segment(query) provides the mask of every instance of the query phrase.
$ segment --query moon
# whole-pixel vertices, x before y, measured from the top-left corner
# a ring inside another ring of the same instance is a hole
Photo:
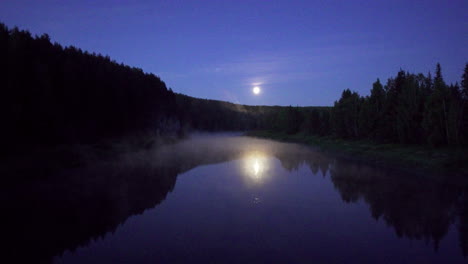
[[[260,87],[257,86],[253,88],[252,92],[256,95],[260,94],[261,90],[260,91]]]

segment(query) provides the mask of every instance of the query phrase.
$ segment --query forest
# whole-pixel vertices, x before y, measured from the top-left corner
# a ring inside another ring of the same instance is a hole
[[[437,63],[434,75],[414,74],[401,70],[383,85],[378,78],[367,97],[347,89],[343,91],[341,97],[331,107],[255,106],[242,105],[216,100],[200,99],[172,92],[158,76],[114,61],[108,56],[88,52],[72,46],[64,47],[57,43],[52,43],[48,35],[32,36],[30,32],[16,28],[10,29],[0,22],[0,117],[3,123],[0,135],[3,155],[14,149],[72,143],[91,143],[107,138],[117,138],[146,131],[160,135],[182,136],[192,131],[227,131],[268,130],[285,132],[289,134],[302,133],[320,136],[329,136],[351,140],[366,139],[379,143],[422,144],[435,147],[446,146],[468,146],[468,62],[461,74],[461,83],[446,84],[443,78],[441,66]]]

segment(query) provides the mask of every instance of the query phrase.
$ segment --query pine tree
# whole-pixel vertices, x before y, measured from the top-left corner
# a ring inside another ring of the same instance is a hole
[[[433,80],[433,89],[425,105],[425,111],[424,115],[423,126],[428,136],[428,142],[432,145],[436,146],[438,145],[450,143],[448,128],[448,103],[447,88],[442,76],[441,68],[440,64],[437,64],[435,76]]]
[[[461,89],[461,94],[463,99],[467,101],[468,101],[468,63],[466,63],[463,75],[462,74]]]
[[[462,74],[461,88],[461,92],[460,90],[461,98],[460,121],[460,140],[462,144],[467,145],[468,145],[468,63],[466,63],[463,75]]]
[[[383,113],[386,97],[386,93],[379,79],[377,79],[373,84],[369,100],[370,108],[370,114],[369,118],[370,126],[371,131],[369,132],[370,136],[374,139],[380,140],[382,135],[381,126],[386,125],[383,122]]]

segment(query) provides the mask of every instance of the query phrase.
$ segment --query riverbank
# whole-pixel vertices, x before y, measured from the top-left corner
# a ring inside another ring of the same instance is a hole
[[[40,146],[19,148],[0,156],[0,174],[3,180],[12,182],[31,179],[45,179],[52,175],[57,171],[82,167],[101,162],[117,160],[121,155],[125,155],[129,153],[145,151],[155,149],[165,145],[174,144],[181,139],[171,135],[159,135],[152,133],[139,133],[124,137],[104,139],[94,143],[86,143],[64,144],[52,146]]]
[[[420,170],[446,172],[468,175],[468,149],[452,147],[434,148],[428,146],[414,145],[386,144],[379,144],[369,141],[361,140],[357,141],[345,140],[329,137],[321,137],[308,135],[301,133],[290,135],[285,133],[268,131],[251,131],[244,134],[247,136],[272,139],[282,141],[306,144],[315,147],[317,147],[324,151],[358,160],[362,160],[370,163],[382,165],[400,166],[400,167]]]

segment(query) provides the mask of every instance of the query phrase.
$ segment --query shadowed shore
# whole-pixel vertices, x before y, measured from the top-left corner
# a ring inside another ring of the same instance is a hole
[[[271,131],[251,131],[244,134],[248,136],[271,139],[288,142],[292,142],[306,144],[312,146],[319,147],[321,150],[344,156],[347,158],[364,161],[372,164],[376,164],[384,166],[398,166],[406,170],[437,173],[445,173],[449,172],[456,175],[468,175],[468,154],[466,148],[456,147],[432,148],[428,146],[414,145],[388,144],[379,144],[366,140],[346,140],[329,137],[323,137],[308,135],[301,133],[291,135],[286,133]]]

